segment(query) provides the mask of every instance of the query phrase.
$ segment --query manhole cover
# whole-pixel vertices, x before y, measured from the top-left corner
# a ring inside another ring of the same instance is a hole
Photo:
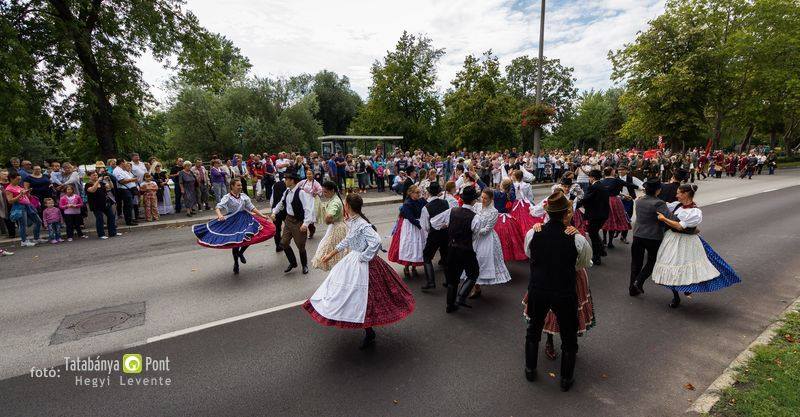
[[[74,330],[84,333],[91,333],[111,329],[125,322],[132,316],[127,313],[118,311],[113,312],[102,313],[83,319],[74,326]]]
[[[136,302],[117,306],[107,307],[66,316],[62,321],[55,333],[51,337],[49,344],[53,345],[131,328],[145,324],[145,302]]]

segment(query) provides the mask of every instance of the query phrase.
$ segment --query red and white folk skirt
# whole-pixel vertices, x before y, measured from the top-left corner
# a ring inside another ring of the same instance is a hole
[[[602,230],[609,231],[623,231],[630,230],[631,226],[624,208],[621,198],[618,196],[611,196],[609,199],[609,216],[602,228]]]
[[[518,224],[524,235],[535,224],[544,222],[544,218],[538,218],[531,215],[530,210],[531,204],[521,200],[515,201],[511,211],[511,215]]]
[[[495,222],[494,230],[499,237],[503,253],[503,259],[506,261],[522,261],[528,259],[525,253],[524,247],[525,233],[515,219],[509,213],[500,213],[496,223]]]
[[[578,301],[578,336],[582,335],[595,326],[596,322],[591,294],[588,282],[588,275],[585,268],[576,270],[576,289]],[[545,319],[543,331],[554,335],[560,332],[556,316],[551,309]],[[528,296],[527,292],[522,302],[524,307],[523,314],[526,319],[531,320],[527,314]]]
[[[366,328],[387,325],[404,319],[414,311],[415,301],[411,292],[396,272],[382,259],[376,255],[368,262],[360,262],[360,252],[351,252],[337,263],[312,297],[303,304],[302,308],[317,322],[322,325],[350,329]]]
[[[425,232],[421,229],[415,226],[401,216],[398,219],[394,233],[391,240],[387,256],[389,261],[406,266],[419,266],[424,264],[423,253],[426,240]]]

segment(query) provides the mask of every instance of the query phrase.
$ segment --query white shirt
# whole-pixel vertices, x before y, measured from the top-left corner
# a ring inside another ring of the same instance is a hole
[[[129,189],[137,188],[136,182],[128,182],[124,184],[121,181],[123,180],[135,178],[134,175],[121,167],[117,166],[113,171],[114,176],[117,180],[119,185]]]
[[[144,163],[141,161],[137,164],[138,163],[131,162],[131,170],[132,174],[136,177],[138,181],[136,182],[142,182],[144,176],[146,172],[147,174],[147,170]]]
[[[431,226],[436,230],[440,230],[444,228],[448,227],[448,225],[452,208],[437,215],[430,219]],[[471,223],[471,230],[473,234],[479,233],[481,228],[481,218],[477,215],[477,211],[474,206],[465,204],[462,208],[470,210],[476,213],[476,215],[473,219]]]
[[[681,207],[676,210],[674,209],[682,203],[679,202],[673,202],[667,204],[668,209],[678,218],[680,225],[684,228],[690,228],[697,227],[702,221],[702,211],[699,207],[687,208]]]
[[[277,159],[275,163],[277,170],[277,172],[282,173],[284,173],[289,165],[290,165],[290,160],[286,158],[280,158],[282,159]]]
[[[304,191],[296,184],[292,189],[287,189],[284,195],[273,210],[274,214],[284,209],[284,201],[286,201],[286,212],[288,215],[295,216],[291,203],[294,198],[295,192],[300,192],[300,200],[302,204],[304,213],[303,218],[303,224],[307,226],[315,221],[314,210],[314,201],[312,196],[308,193]]]

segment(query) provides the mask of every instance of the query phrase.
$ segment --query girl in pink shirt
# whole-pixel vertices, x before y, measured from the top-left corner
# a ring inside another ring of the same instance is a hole
[[[51,244],[53,244],[61,242],[61,228],[63,217],[60,209],[54,206],[54,200],[51,198],[45,198],[44,203],[46,207],[43,211],[43,223],[48,232],[48,237]]]
[[[83,206],[83,202],[81,198],[75,191],[72,185],[66,185],[65,194],[60,197],[60,207],[63,212],[66,225],[67,241],[72,241],[75,231],[81,238],[88,238],[81,229],[83,221],[81,214],[81,207]]]

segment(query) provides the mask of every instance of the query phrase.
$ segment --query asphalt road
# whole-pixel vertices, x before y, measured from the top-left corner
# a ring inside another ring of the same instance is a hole
[[[612,251],[605,264],[589,271],[598,324],[580,342],[577,383],[569,394],[557,391],[558,363],[541,359],[539,383],[528,383],[522,374],[524,326],[519,302],[527,285],[526,263],[510,264],[514,280],[507,286],[487,287],[474,309],[444,314],[444,289],[422,294],[420,279],[409,282],[417,300],[417,310],[409,319],[379,330],[376,349],[364,352],[356,350],[362,333],[320,327],[295,307],[153,343],[124,348],[152,336],[306,298],[325,276],[281,275],[284,259],[263,248],[247,251],[252,258],[238,278],[230,276],[229,254],[195,248],[187,243],[186,230],[163,230],[127,235],[116,242],[83,241],[68,248],[48,247],[3,259],[0,302],[4,307],[0,322],[3,377],[24,374],[33,366],[59,365],[59,378],[33,378],[27,374],[0,381],[0,415],[391,415],[679,415],[800,291],[797,250],[800,246],[800,186],[705,206],[702,234],[742,276],[743,283],[717,293],[694,295],[677,310],[668,309],[669,292],[649,284],[643,297],[627,297],[629,253],[626,245]],[[102,353],[113,359],[130,352],[170,360],[170,371],[140,374],[172,378],[170,387],[119,386],[119,372],[111,374],[111,388],[75,387],[75,374],[97,378],[105,373],[64,371],[62,357]],[[147,301],[147,321],[141,327],[48,347],[49,337],[65,314],[134,301]],[[767,190],[787,177],[755,182],[723,181],[701,185],[706,203]],[[387,235],[395,209],[380,206],[367,212]],[[697,391],[683,388],[689,382]],[[59,265],[65,272],[51,272]]]

